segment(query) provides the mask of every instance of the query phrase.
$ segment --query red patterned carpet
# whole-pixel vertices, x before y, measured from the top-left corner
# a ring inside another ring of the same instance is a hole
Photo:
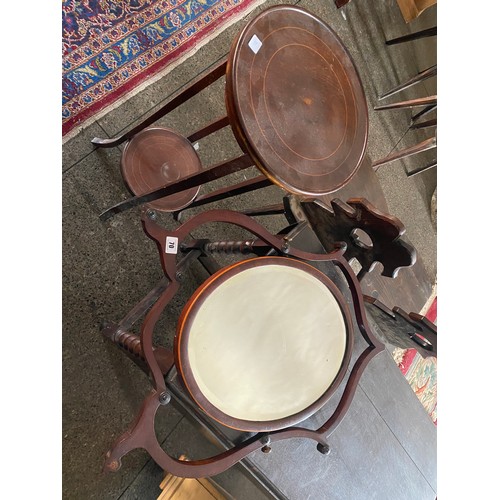
[[[401,371],[405,376],[410,385],[435,424],[437,425],[437,358],[433,357],[429,357],[425,359],[414,349],[395,349],[393,356]],[[425,316],[437,326],[437,297],[436,296]]]
[[[227,25],[237,20],[259,4],[261,0],[125,0],[121,2],[111,2],[96,0],[62,0],[62,130],[66,140],[72,130],[78,130],[109,110],[119,99],[128,97],[160,76],[167,66],[191,54]]]

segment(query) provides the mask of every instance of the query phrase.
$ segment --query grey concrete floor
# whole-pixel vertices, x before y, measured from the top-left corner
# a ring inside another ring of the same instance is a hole
[[[131,361],[102,339],[99,326],[103,320],[118,320],[153,287],[162,275],[155,246],[142,232],[137,209],[121,214],[103,224],[97,218],[102,211],[129,196],[121,178],[119,167],[121,148],[95,150],[89,141],[95,136],[111,137],[131,127],[157,108],[195,76],[222,59],[227,54],[231,40],[249,18],[266,7],[286,2],[267,1],[245,18],[230,27],[167,75],[84,129],[63,146],[63,461],[63,497],[69,499],[157,498],[162,472],[143,451],[135,451],[125,457],[121,471],[113,474],[102,474],[101,469],[105,452],[116,437],[122,433],[133,419],[149,387],[148,379]],[[436,39],[432,38],[386,47],[385,40],[436,25],[436,8],[429,9],[409,25],[405,24],[395,0],[368,2],[353,0],[343,9],[337,9],[332,1],[302,0],[297,4],[316,14],[333,27],[348,48],[360,73],[368,101],[370,125],[367,154],[373,161],[430,136],[435,130],[409,131],[411,110],[373,111],[379,95],[436,62]],[[432,170],[414,177],[405,175],[435,158],[435,150],[385,165],[377,173],[391,213],[401,219],[407,229],[406,237],[415,247],[432,283],[436,280],[436,229],[431,216],[431,199],[436,187],[436,171]],[[220,81],[157,123],[186,134],[224,113],[223,82]],[[171,453],[184,453],[194,459],[211,452],[213,445],[195,433],[189,421],[174,409],[169,407],[158,415],[157,435]],[[185,277],[183,287],[157,328],[158,342],[170,347],[175,329],[175,321],[184,303],[203,278],[201,270],[195,266]],[[239,150],[234,139],[227,130],[200,142],[200,155],[205,165],[231,157]],[[237,499],[266,498],[236,467],[215,479]],[[280,202],[283,194],[277,186],[213,205],[237,210]],[[391,102],[434,94],[436,90],[435,77],[387,100]],[[260,219],[268,229],[276,232],[287,224],[281,215]],[[161,219],[168,228],[176,225],[170,217]],[[226,238],[239,237],[237,230],[224,232]],[[243,174],[236,174],[233,179],[243,179]]]

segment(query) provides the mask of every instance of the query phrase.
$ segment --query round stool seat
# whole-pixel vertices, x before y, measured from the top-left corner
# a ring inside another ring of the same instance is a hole
[[[193,146],[186,138],[174,131],[166,128],[148,128],[135,135],[124,148],[121,160],[121,168],[123,177],[127,185],[134,195],[141,195],[159,188],[169,183],[202,170],[202,164]],[[191,204],[199,192],[200,186],[192,188],[148,203],[148,206],[154,209],[168,212],[182,209]]]
[[[356,69],[349,54],[338,37],[326,23],[305,10],[292,6],[275,6],[264,11],[247,24],[232,46],[228,59],[226,90],[226,105],[233,132],[243,150],[248,152],[266,176],[291,193],[311,197],[332,193],[346,184],[359,168],[365,152],[368,133],[368,115],[365,95]]]
[[[324,275],[315,268],[302,262],[282,257],[261,257],[243,261],[223,269],[207,280],[194,294],[186,305],[179,320],[176,338],[176,361],[178,370],[194,401],[210,416],[226,426],[245,431],[269,431],[291,426],[305,419],[326,403],[340,383],[347,368],[351,352],[352,326],[346,303],[335,285]]]

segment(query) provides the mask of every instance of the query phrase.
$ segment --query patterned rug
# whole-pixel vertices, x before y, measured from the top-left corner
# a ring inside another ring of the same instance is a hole
[[[424,359],[415,349],[404,349],[396,348],[393,352],[393,357],[398,366],[431,418],[435,425],[437,425],[437,358],[433,357],[428,357]],[[429,309],[425,314],[425,317],[437,325],[437,298],[435,298]]]
[[[239,19],[264,0],[126,0],[118,2],[107,0],[62,0],[62,134],[67,137],[76,126],[79,130],[104,114],[121,98],[125,99],[159,77],[166,66],[189,56],[231,23]]]

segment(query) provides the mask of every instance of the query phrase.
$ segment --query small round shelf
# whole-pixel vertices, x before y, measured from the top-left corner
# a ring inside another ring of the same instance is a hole
[[[137,196],[147,193],[186,176],[202,170],[202,164],[193,146],[185,137],[170,129],[157,127],[143,130],[133,137],[124,148],[121,161],[121,169],[123,177],[129,189]],[[156,210],[170,212],[182,209],[190,205],[199,193],[199,186],[148,203],[149,207]]]
[[[359,76],[348,52],[332,29],[321,20],[303,9],[291,6],[276,6],[264,11],[248,24],[235,40],[229,53],[226,77],[226,105],[233,132],[241,147],[250,154],[262,172],[277,184],[291,193],[311,197],[332,193],[346,184],[359,168],[365,152],[368,132],[368,116],[366,100]]]

